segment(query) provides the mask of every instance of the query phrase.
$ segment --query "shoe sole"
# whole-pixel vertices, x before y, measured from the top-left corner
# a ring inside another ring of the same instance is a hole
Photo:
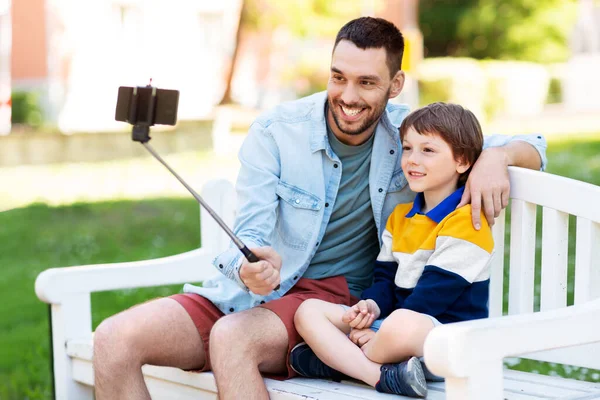
[[[412,382],[407,382],[411,388],[418,396],[425,397],[427,394],[427,386],[420,360],[416,357],[412,357],[407,363],[407,371],[410,375],[415,377],[415,380]]]

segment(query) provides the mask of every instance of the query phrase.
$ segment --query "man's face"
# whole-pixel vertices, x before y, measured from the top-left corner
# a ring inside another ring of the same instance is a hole
[[[404,75],[400,70],[392,79],[386,62],[386,52],[384,48],[362,50],[349,41],[341,40],[334,51],[332,58],[330,77],[327,88],[329,109],[328,120],[336,136],[343,142],[349,144],[359,144],[365,141],[371,136],[378,121],[385,109],[388,99],[396,96],[400,93],[404,80]]]

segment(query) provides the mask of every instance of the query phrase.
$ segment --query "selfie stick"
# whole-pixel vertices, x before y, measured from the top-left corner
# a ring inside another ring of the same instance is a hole
[[[255,254],[250,251],[247,247],[233,232],[208,204],[203,200],[201,196],[180,177],[153,149],[147,142],[142,142],[145,148],[162,164],[167,168],[194,197],[204,208],[227,234],[249,262],[253,263],[259,261]]]
[[[151,139],[149,134],[150,128],[155,122],[155,113],[157,106],[157,89],[151,86],[151,80],[149,86],[133,88],[121,87],[119,91],[119,98],[117,103],[116,120],[126,121],[133,125],[132,130],[132,140],[140,142],[155,158],[169,170],[172,174],[192,195],[226,233],[241,252],[250,263],[254,263],[259,261],[258,257],[248,249],[248,247],[240,240],[211,207],[203,200],[201,196],[180,177],[154,150],[147,142]],[[177,105],[177,99],[172,107],[176,116]],[[167,123],[174,126],[176,117]],[[274,290],[279,290],[280,286],[279,284]],[[121,114],[124,109],[126,114]],[[139,106],[142,110],[137,110]]]

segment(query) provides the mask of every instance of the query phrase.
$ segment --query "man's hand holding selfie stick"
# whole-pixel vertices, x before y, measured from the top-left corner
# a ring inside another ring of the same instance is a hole
[[[258,295],[266,295],[270,293],[274,290],[279,287],[280,281],[280,273],[282,262],[280,255],[271,247],[260,247],[258,248],[252,248],[252,252],[261,260],[257,262],[250,262],[244,261],[241,266],[239,272],[240,278],[249,290]]]
[[[154,150],[148,143],[150,139],[149,129],[153,124],[176,125],[179,91],[160,89],[148,85],[149,86],[125,87],[119,87],[115,119],[132,124],[132,140],[142,143],[147,150],[176,177],[227,234],[242,253],[246,259],[240,268],[240,277],[249,290],[260,295],[268,295],[271,291],[279,289],[280,280],[281,258],[272,248],[266,247],[254,249],[256,254],[249,250],[245,245],[213,210]]]

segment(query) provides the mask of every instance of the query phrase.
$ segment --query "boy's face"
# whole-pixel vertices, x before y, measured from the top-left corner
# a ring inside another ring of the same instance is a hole
[[[400,70],[392,79],[386,62],[386,52],[384,48],[370,49],[360,49],[351,42],[343,39],[337,45],[332,56],[331,71],[327,89],[329,110],[327,115],[330,126],[338,139],[347,144],[359,144],[367,140],[371,135],[378,121],[385,109],[388,99],[395,97],[401,92],[404,81],[404,75]]]
[[[455,160],[450,146],[437,134],[421,135],[411,127],[407,130],[402,144],[403,148],[401,165],[410,187],[415,192],[426,192],[430,195],[435,195],[439,202],[455,191],[459,175],[468,169],[469,165]]]

